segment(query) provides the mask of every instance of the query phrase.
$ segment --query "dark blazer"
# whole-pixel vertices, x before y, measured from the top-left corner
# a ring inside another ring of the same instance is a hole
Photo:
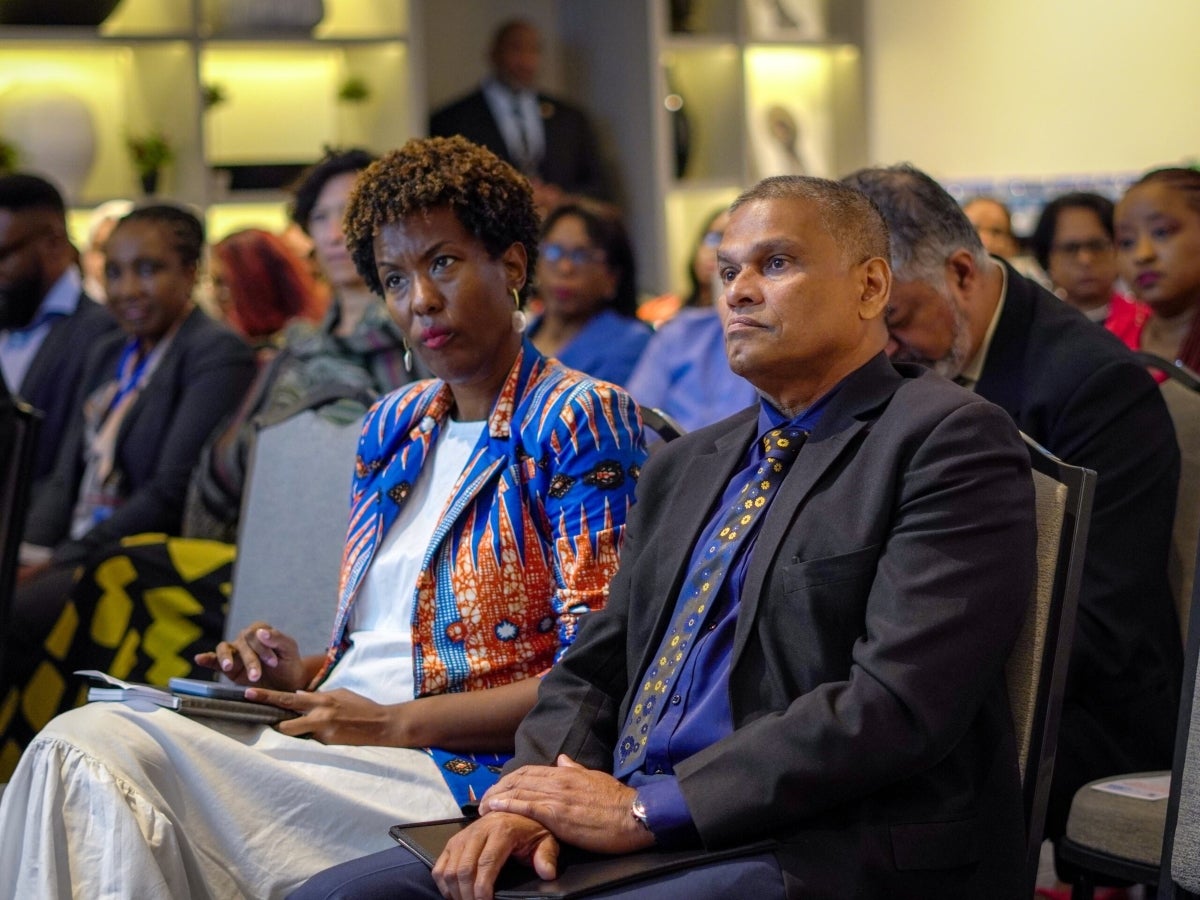
[[[545,133],[545,152],[536,172],[542,180],[560,187],[569,193],[581,194],[600,199],[610,199],[610,191],[600,164],[597,143],[589,120],[581,110],[556,98],[539,93],[537,97]],[[461,135],[471,141],[486,147],[511,164],[516,165],[482,91],[478,90],[434,112],[430,117],[430,136]]]
[[[108,311],[85,294],[81,294],[74,314],[56,319],[15,393],[43,413],[33,473],[35,483],[51,471],[70,419],[88,351],[100,338],[117,330],[118,324]]]
[[[1182,642],[1166,573],[1180,464],[1172,421],[1155,383],[1119,340],[1007,265],[1008,294],[975,391],[1008,411],[1021,429],[1067,463],[1094,469],[1098,476],[1064,708],[1062,733],[1047,831],[1060,834],[1071,794],[1086,781],[1121,772],[1170,768],[1182,668]],[[1089,730],[1075,734],[1086,720]]]
[[[195,308],[183,322],[171,346],[123,421],[117,440],[116,466],[126,478],[127,501],[79,541],[68,540],[70,521],[84,469],[84,443],[83,398],[114,376],[126,337],[120,330],[103,338],[88,355],[76,404],[52,474],[36,488],[27,520],[24,539],[32,543],[56,548],[55,559],[62,562],[79,560],[90,550],[133,533],[156,531],[178,533],[187,484],[203,444],[215,427],[238,406],[252,379],[255,367],[253,353],[242,339]]]
[[[762,523],[742,593],[729,689],[735,732],[678,765],[676,776],[701,839],[710,849],[773,836],[790,895],[810,897],[1020,897],[1023,824],[1015,745],[1001,670],[1020,626],[1032,585],[1035,526],[1028,454],[1008,416],[990,403],[917,366],[893,365],[881,354],[846,379],[798,457]],[[575,645],[543,680],[537,704],[518,731],[514,766],[551,763],[560,751],[593,768],[612,771],[612,750],[644,672],[669,622],[692,547],[756,431],[756,407],[665,445],[645,466],[609,603],[603,611],[587,616]]]

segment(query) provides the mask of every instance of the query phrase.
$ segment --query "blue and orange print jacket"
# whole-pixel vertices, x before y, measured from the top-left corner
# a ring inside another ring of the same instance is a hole
[[[581,617],[605,604],[639,471],[646,454],[637,406],[623,390],[546,359],[526,341],[444,510],[421,565],[413,616],[415,696],[497,687],[545,672],[573,640]],[[368,411],[359,443],[335,628],[317,686],[348,646],[347,623],[360,586],[378,547],[407,499],[452,408],[452,395],[444,381],[415,382],[386,396]]]

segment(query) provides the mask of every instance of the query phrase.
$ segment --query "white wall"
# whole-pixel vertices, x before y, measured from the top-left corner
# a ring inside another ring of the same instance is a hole
[[[1200,48],[1200,3],[1195,0],[867,0],[866,39],[869,157],[877,165],[907,160],[941,178],[1066,175],[1080,173],[1137,173],[1158,164],[1200,157]]]

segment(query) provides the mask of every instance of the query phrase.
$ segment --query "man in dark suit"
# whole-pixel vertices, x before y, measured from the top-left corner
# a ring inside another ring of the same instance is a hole
[[[1168,559],[1180,459],[1172,423],[1155,383],[1117,339],[998,259],[987,255],[968,219],[935,180],[910,166],[856,172],[845,181],[868,195],[881,209],[891,232],[894,281],[888,319],[894,359],[919,361],[963,382],[1007,411],[1023,431],[1068,463],[1094,469],[1098,475],[1047,823],[1047,836],[1061,837],[1073,792],[1088,781],[1125,772],[1170,768],[1181,674],[1181,640],[1168,581]]]
[[[540,208],[549,209],[561,201],[563,194],[580,194],[603,200],[611,199],[599,158],[596,138],[586,115],[574,106],[536,90],[541,53],[541,39],[538,30],[528,21],[512,20],[501,25],[494,34],[490,51],[492,74],[479,89],[431,114],[430,136],[450,136],[458,134],[488,148],[532,179]]]
[[[118,327],[109,313],[84,293],[75,251],[68,239],[63,198],[52,184],[34,175],[14,174],[0,177],[0,367],[13,392],[44,413],[32,477],[39,481],[52,467],[71,412],[87,352],[99,337]]]
[[[1028,454],[1004,411],[920,367],[887,360],[888,236],[877,210],[860,195],[832,181],[785,175],[762,182],[736,201],[718,255],[727,350],[732,368],[760,391],[761,404],[665,445],[645,466],[608,606],[584,620],[577,642],[542,682],[538,703],[517,732],[515,759],[480,804],[481,818],[452,839],[431,874],[398,849],[317,876],[307,897],[415,896],[487,897],[500,864],[514,856],[551,878],[562,842],[609,854],[692,846],[715,850],[771,838],[771,848],[641,882],[621,897],[1018,897],[1022,888],[1023,824],[1015,745],[1002,672],[1031,591],[1035,531]],[[343,883],[341,894],[318,892]]]

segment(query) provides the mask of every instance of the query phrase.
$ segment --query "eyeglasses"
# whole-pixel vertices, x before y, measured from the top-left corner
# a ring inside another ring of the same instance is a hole
[[[1085,251],[1093,256],[1097,256],[1114,251],[1113,244],[1109,241],[1098,238],[1085,241],[1070,241],[1053,244],[1051,248],[1053,253],[1074,257]]]
[[[707,231],[703,237],[702,242],[705,246],[712,247],[718,247],[723,237],[723,232],[719,231]]]
[[[605,253],[598,249],[587,247],[568,247],[558,244],[545,244],[540,247],[541,256],[550,264],[556,264],[565,259],[569,260],[574,266],[584,266],[591,263],[601,264],[605,261]]]

